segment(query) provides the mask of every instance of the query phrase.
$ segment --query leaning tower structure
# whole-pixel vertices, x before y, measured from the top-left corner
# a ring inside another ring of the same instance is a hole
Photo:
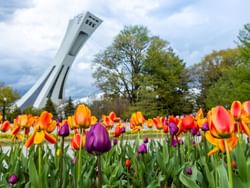
[[[36,108],[43,108],[45,105],[48,98],[50,98],[56,104],[60,104],[64,97],[64,89],[67,78],[70,68],[82,46],[93,33],[102,22],[102,20],[97,17],[89,12],[85,12],[76,16],[70,20],[63,40],[60,47],[55,56],[52,63],[48,66],[47,70],[44,72],[40,78],[33,86],[21,99],[16,102],[16,104],[19,108],[24,109],[27,107],[32,106]]]

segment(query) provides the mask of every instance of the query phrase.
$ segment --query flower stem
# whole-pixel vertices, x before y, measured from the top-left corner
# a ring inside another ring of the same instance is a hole
[[[232,173],[232,168],[231,163],[230,154],[227,141],[228,140],[224,139],[224,143],[226,148],[227,160],[228,171],[229,183],[229,188],[233,188],[233,184]]]
[[[102,177],[101,162],[101,157],[99,154],[97,157],[97,161],[98,175],[98,188],[102,188]]]
[[[78,158],[78,166],[77,170],[78,168],[77,177],[77,181],[79,184],[81,172],[81,166],[82,166],[81,162],[82,164],[81,159],[82,144],[82,128],[80,128],[80,146],[79,151],[78,155],[79,153]]]
[[[64,137],[62,137],[61,146],[61,151],[60,166],[60,184],[62,188],[63,186],[63,175],[64,161]]]
[[[41,174],[43,173],[41,173],[42,161],[42,148],[41,144],[39,145],[38,146],[38,172],[39,178],[41,178]]]

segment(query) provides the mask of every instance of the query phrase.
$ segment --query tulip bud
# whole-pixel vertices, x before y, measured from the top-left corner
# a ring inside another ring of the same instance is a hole
[[[144,154],[147,153],[147,148],[146,144],[141,144],[138,148],[137,152],[140,154]]]
[[[127,159],[125,162],[125,165],[127,169],[130,169],[131,165],[131,160]]]
[[[18,180],[18,177],[15,175],[11,175],[8,179],[8,183],[12,185],[16,184]]]
[[[174,139],[173,137],[172,140],[171,144],[174,148],[175,147],[178,145],[178,140]]]
[[[148,144],[148,139],[149,138],[145,137],[143,142],[146,144],[147,142]]]
[[[126,132],[126,128],[124,127],[121,128],[121,133],[125,133]]]
[[[192,129],[191,127],[191,132],[194,137],[197,133],[198,133],[199,129],[194,127]]]
[[[209,127],[208,122],[206,122],[202,124],[202,128],[201,128],[204,132],[209,130]]]
[[[95,125],[90,128],[86,135],[86,149],[89,153],[97,155],[99,155],[110,150],[111,148],[111,144],[110,140],[109,135],[105,127],[100,124],[102,123],[96,123]]]
[[[117,145],[118,141],[117,138],[114,138],[113,141],[113,145]]]
[[[185,170],[186,174],[188,175],[192,175],[192,168],[191,167],[187,167]]]
[[[213,136],[217,138],[227,138],[231,137],[234,131],[234,120],[231,114],[222,106],[218,106],[214,108],[208,113],[208,118],[209,128],[212,135]]]
[[[65,122],[62,126],[62,127],[59,128],[58,135],[64,137],[68,136],[70,132],[69,127],[70,126],[66,123]]]
[[[179,130],[179,129],[175,123],[171,122],[169,124],[169,129],[170,133],[172,136],[176,134]]]

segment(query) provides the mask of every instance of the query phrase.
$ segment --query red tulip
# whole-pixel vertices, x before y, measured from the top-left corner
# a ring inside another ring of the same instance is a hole
[[[217,138],[229,138],[233,134],[234,128],[234,120],[231,114],[222,106],[218,106],[214,108],[208,113],[208,118],[209,128],[211,132],[212,135]]]
[[[242,106],[240,101],[234,101],[231,106],[231,113],[235,119],[236,119],[240,118],[242,110]]]

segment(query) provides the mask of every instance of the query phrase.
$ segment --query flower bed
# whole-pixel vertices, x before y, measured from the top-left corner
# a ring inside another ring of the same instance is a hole
[[[145,120],[141,112],[132,113],[130,121],[131,134],[126,133],[127,125],[120,120],[113,112],[106,116],[99,122],[91,114],[90,110],[84,105],[78,106],[74,116],[70,117],[63,121],[53,120],[52,115],[43,111],[39,118],[28,115],[19,115],[12,124],[3,121],[0,126],[1,131],[6,133],[2,137],[11,140],[9,152],[3,152],[0,145],[0,187],[35,187],[39,188],[54,187],[172,187],[250,187],[250,150],[249,143],[245,141],[244,135],[249,136],[250,112],[250,101],[241,104],[238,100],[232,104],[230,112],[220,105],[210,110],[205,118],[201,110],[197,112],[196,116],[188,115],[181,117],[161,117]],[[142,131],[145,124],[149,129],[153,127],[158,130],[149,130]],[[151,136],[154,134],[159,135],[161,139]],[[113,126],[113,132],[109,131]],[[71,133],[70,141],[68,138]]]

